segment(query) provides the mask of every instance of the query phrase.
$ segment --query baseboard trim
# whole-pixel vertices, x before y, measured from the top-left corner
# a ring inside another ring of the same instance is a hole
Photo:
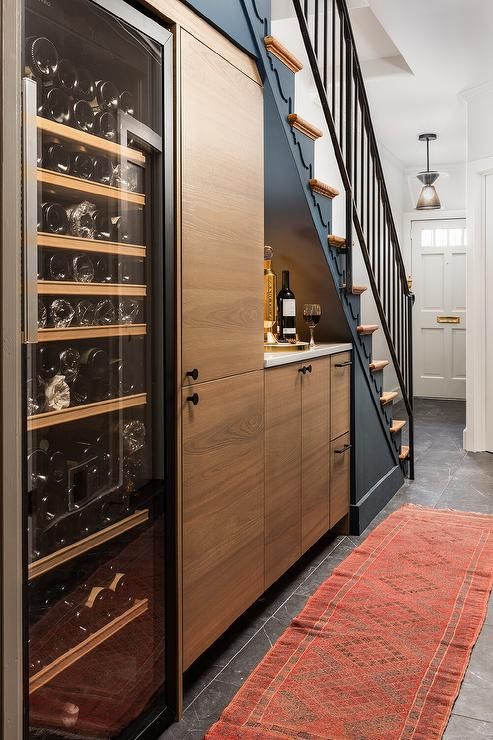
[[[401,487],[404,481],[404,476],[400,465],[396,465],[369,490],[357,503],[350,506],[350,532],[354,535],[358,535],[362,533],[374,518],[382,509]]]

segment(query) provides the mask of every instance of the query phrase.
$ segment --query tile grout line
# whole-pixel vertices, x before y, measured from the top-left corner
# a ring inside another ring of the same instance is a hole
[[[347,538],[344,535],[340,542],[335,545],[327,554],[323,559],[296,587],[275,611],[265,621],[258,629],[230,659],[221,669],[201,690],[184,709],[184,714],[202,694],[221,674],[231,663],[259,633],[264,630],[265,625],[279,612],[297,591],[299,587],[303,585],[323,564],[327,559]]]

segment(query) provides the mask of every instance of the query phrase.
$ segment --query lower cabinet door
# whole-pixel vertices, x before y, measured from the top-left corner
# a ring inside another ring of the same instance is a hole
[[[303,553],[320,538],[329,528],[329,412],[330,396],[329,392],[330,372],[330,357],[325,357],[307,363],[308,371],[303,375],[302,382],[302,549]]]
[[[330,527],[334,526],[349,512],[350,492],[350,434],[348,433],[331,442],[330,463]]]
[[[254,372],[196,385],[183,391],[183,635],[184,668],[188,666],[228,628],[231,624],[264,591],[264,371]]]
[[[331,356],[331,392],[332,404],[331,409],[330,438],[333,440],[348,432],[350,428],[350,400],[351,378],[351,369],[352,357],[351,352],[345,352]]]
[[[265,588],[269,586],[287,570],[301,555],[301,374],[301,364],[295,363],[270,369],[265,371],[265,549]]]

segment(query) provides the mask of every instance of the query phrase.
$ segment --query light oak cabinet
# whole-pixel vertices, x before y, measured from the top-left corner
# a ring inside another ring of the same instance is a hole
[[[331,394],[332,400],[331,409],[330,436],[331,440],[335,439],[348,432],[350,428],[350,399],[351,377],[351,367],[352,361],[350,352],[346,352],[331,356]]]
[[[183,389],[182,405],[183,487],[183,642],[184,668],[188,666],[241,615],[264,590],[264,371],[257,371]]]
[[[348,433],[331,442],[330,449],[330,478],[331,482],[330,491],[330,527],[333,527],[349,513],[350,493],[350,434]]]
[[[263,187],[263,91],[260,85],[188,33],[182,33],[181,61],[182,129],[181,163],[182,201],[181,233],[182,237],[182,385],[207,381],[263,368],[263,224],[264,210]]]
[[[329,358],[322,358],[305,363],[295,363],[266,370],[265,395],[266,462],[265,481],[265,550],[266,588],[270,585],[328,530],[329,522],[329,395],[330,365]]]
[[[330,450],[330,527],[333,527],[348,514],[350,502],[350,409],[351,371],[352,357],[350,352],[346,352],[331,356],[331,396],[332,400],[331,409],[330,437],[331,441]]]

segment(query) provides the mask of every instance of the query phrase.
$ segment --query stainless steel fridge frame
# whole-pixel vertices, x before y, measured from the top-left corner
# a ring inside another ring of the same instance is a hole
[[[1,473],[0,508],[1,534],[0,651],[2,664],[0,736],[5,740],[21,740],[28,732],[26,692],[27,688],[25,665],[25,586],[27,582],[27,557],[24,551],[23,478],[26,433],[23,403],[22,248],[22,189],[22,100],[21,96],[24,0],[0,0],[0,45],[1,63],[0,86],[0,336],[2,349],[0,363],[0,469]],[[167,28],[143,6],[130,4],[123,0],[88,0],[152,37],[163,46],[163,208],[161,217],[164,251],[164,384],[162,400],[166,443],[164,453],[167,476],[166,517],[167,521],[166,572],[167,624],[166,667],[168,708],[140,719],[124,733],[125,737],[154,737],[177,716],[179,691],[177,528],[178,524],[176,452],[177,436],[176,365],[176,302],[174,158],[174,123],[173,36]]]

